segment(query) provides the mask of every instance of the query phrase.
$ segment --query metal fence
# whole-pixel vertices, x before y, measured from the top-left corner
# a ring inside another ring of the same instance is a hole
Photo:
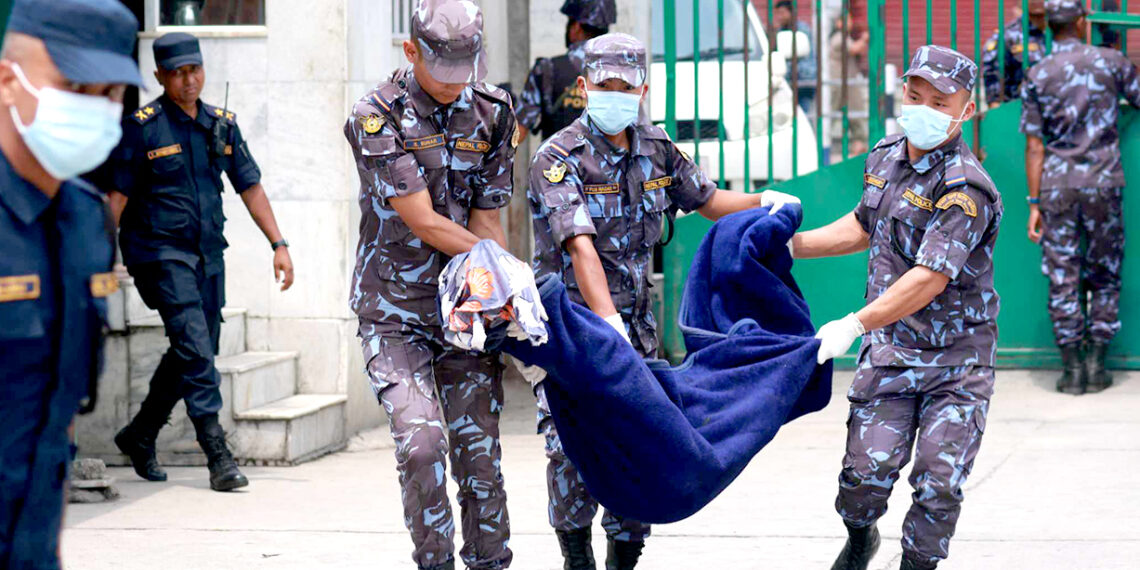
[[[790,47],[777,45],[780,31],[774,25],[774,0],[715,0],[715,13],[712,0],[660,0],[660,28],[653,31],[662,36],[665,89],[664,116],[654,116],[675,140],[687,142],[696,161],[711,160],[706,166],[725,188],[729,178],[743,179],[745,192],[805,174],[837,157],[850,157],[855,135],[862,150],[886,135],[896,107],[887,87],[897,83],[897,70],[905,65],[913,48],[926,43],[944,43],[974,58],[980,67],[983,42],[1007,23],[1007,0],[976,0],[968,4],[953,0],[845,0],[840,2],[817,0],[791,0],[793,22],[799,23],[801,5],[811,9],[808,26],[815,36],[803,47],[801,34],[792,33]],[[834,27],[824,23],[828,6],[841,23],[837,33],[849,39],[848,17],[854,6],[861,10],[860,26],[870,35],[865,56],[866,79],[854,78],[847,40],[841,41],[837,77],[824,77],[831,59],[825,56],[824,35]],[[1119,0],[1119,13],[1103,11],[1105,0],[1087,0],[1091,13],[1088,19],[1094,24],[1092,42],[1099,43],[1106,25],[1120,30],[1140,26],[1140,14],[1128,14],[1128,0]],[[786,89],[796,96],[804,84],[815,87],[814,109],[792,109],[790,131],[779,138],[776,114],[787,114],[775,92]],[[726,108],[726,89],[743,91],[742,116],[742,125],[733,125],[725,117],[735,114]],[[679,65],[691,70],[691,104],[679,105],[678,79]],[[815,78],[799,79],[799,60],[806,49],[815,60]],[[742,58],[742,77],[726,77],[726,55]],[[701,61],[715,60],[716,90],[701,82],[701,73],[713,71]],[[741,26],[742,45],[726,51],[725,38],[736,35],[731,26]],[[1006,42],[997,41],[999,76],[1005,78]],[[902,42],[898,66],[888,67],[888,46]],[[706,20],[716,19],[716,49],[701,49],[709,44]],[[1031,29],[1029,0],[1021,0],[1021,29]],[[716,117],[702,113],[702,97],[716,97]],[[748,76],[759,71],[765,74],[764,93],[751,92],[757,82]],[[977,150],[980,138],[980,117],[976,117],[969,134]],[[984,86],[980,76],[975,93],[979,109],[984,109]],[[825,106],[825,88],[835,90],[839,100]],[[852,108],[851,101],[866,94],[866,110]],[[815,144],[806,157],[800,142],[814,137]],[[753,168],[758,152],[767,168],[758,173]],[[1022,34],[1022,53],[1029,53],[1030,34]],[[738,160],[744,165],[731,174],[726,162]],[[692,46],[678,45],[679,31],[690,38]],[[865,128],[852,135],[852,121],[864,121]],[[763,121],[766,132],[756,133],[752,122]],[[778,61],[784,61],[789,72],[777,75]],[[1120,48],[1127,53],[1127,34],[1121,34]],[[840,130],[828,137],[835,142],[825,145],[824,132]],[[757,101],[764,101],[767,109],[756,114]],[[1046,30],[1046,53],[1051,47],[1051,34]],[[692,52],[679,62],[678,49]],[[725,140],[735,130],[741,141]],[[895,29],[899,38],[888,38],[888,29]],[[776,171],[789,162],[788,175]],[[810,121],[800,120],[800,113],[811,113]],[[760,37],[759,45],[750,45],[753,37]],[[973,21],[960,22],[971,12]],[[679,107],[686,117],[679,120]]]

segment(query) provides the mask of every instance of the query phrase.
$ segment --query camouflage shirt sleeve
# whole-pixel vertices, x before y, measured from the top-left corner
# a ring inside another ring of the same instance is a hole
[[[516,117],[510,106],[505,104],[495,104],[496,113],[494,120],[495,127],[501,129],[497,148],[491,150],[484,159],[481,176],[475,187],[472,205],[477,209],[498,209],[509,205],[513,192],[513,170],[516,146]],[[502,113],[506,113],[506,120],[502,121]]]
[[[942,274],[953,280],[957,278],[973,252],[983,241],[996,214],[994,201],[983,190],[967,185],[947,191],[935,204],[933,214],[927,224],[925,233],[917,254],[915,263]]]
[[[692,212],[702,207],[710,200],[717,190],[716,184],[710,180],[703,170],[673,144],[669,143],[668,148],[670,169],[675,182],[668,191],[670,200],[686,212]]]
[[[1118,54],[1120,63],[1120,91],[1123,97],[1134,107],[1140,108],[1140,75],[1135,65],[1126,57],[1118,52],[1114,52]]]
[[[356,104],[344,127],[344,132],[352,150],[363,190],[374,194],[385,200],[392,198],[407,196],[427,189],[427,183],[423,170],[412,153],[406,151],[403,146],[403,135],[381,111],[366,99]],[[376,121],[380,121],[380,128],[369,134],[375,127]]]
[[[1033,136],[1039,138],[1043,138],[1043,119],[1039,100],[1036,88],[1031,77],[1027,77],[1023,82],[1021,90],[1022,110],[1019,128],[1020,132],[1028,136]]]
[[[999,52],[998,46],[1000,30],[992,35],[987,41],[983,49],[983,56],[982,65],[985,94],[987,103],[1001,102],[1003,99],[1000,89],[1001,84],[1000,71],[1001,71],[998,59]]]
[[[542,77],[542,68],[545,60],[539,58],[530,72],[524,88],[520,96],[520,102],[516,114],[518,123],[532,132],[538,130],[541,124],[542,112],[542,93],[541,89]]]
[[[582,190],[583,184],[575,166],[549,151],[540,152],[534,158],[530,170],[530,187],[538,196],[537,215],[548,220],[554,244],[560,248],[565,241],[578,235],[596,235],[597,231],[584,202]]]

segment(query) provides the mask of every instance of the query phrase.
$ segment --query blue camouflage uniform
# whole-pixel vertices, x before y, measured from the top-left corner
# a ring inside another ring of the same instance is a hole
[[[94,406],[96,381],[100,373],[107,308],[106,297],[119,289],[111,271],[114,245],[106,199],[91,185],[78,179],[64,180],[52,197],[22,177],[6,154],[0,153],[0,342],[0,568],[7,570],[56,570],[66,482],[71,459],[68,430],[77,411]],[[42,39],[55,66],[72,83],[142,84],[136,65],[131,58],[137,24],[131,13],[114,0],[60,0],[49,10],[30,0],[16,1],[7,31]]]
[[[415,547],[412,557],[421,568],[453,568],[455,526],[445,484],[447,456],[457,487],[465,542],[459,556],[470,569],[496,569],[510,566],[509,523],[502,473],[498,422],[503,402],[502,369],[497,355],[463,352],[444,340],[438,300],[440,274],[450,258],[417,238],[389,200],[428,191],[435,212],[461,226],[467,226],[472,211],[504,208],[511,202],[514,153],[519,137],[508,93],[483,82],[482,15],[470,0],[424,0],[412,18],[412,37],[425,53],[425,68],[438,82],[468,84],[456,100],[446,105],[436,101],[420,85],[412,68],[398,70],[356,103],[344,127],[360,175],[360,236],[349,304],[360,320],[358,331],[371,384],[388,416],[400,477],[405,522]]]
[[[605,272],[612,300],[628,330],[634,347],[645,357],[655,356],[658,344],[650,290],[651,254],[662,235],[662,225],[670,206],[692,211],[702,207],[717,189],[704,173],[674,145],[663,130],[645,121],[626,129],[630,136],[628,151],[611,144],[586,113],[547,141],[538,150],[531,165],[528,198],[532,207],[535,241],[534,269],[538,276],[553,274],[563,278],[572,301],[585,305],[569,254],[562,248],[567,239],[590,234]],[[599,506],[562,450],[542,383],[536,390],[539,403],[539,430],[546,435],[548,463],[549,522],[559,532],[590,527]],[[602,523],[609,537],[624,542],[643,542],[650,532],[649,525],[617,516],[606,509]],[[611,33],[587,42],[587,66],[613,50],[634,50],[632,37]],[[644,48],[640,48],[642,69],[644,65]],[[636,83],[644,82],[644,71]]]
[[[1140,108],[1140,77],[1135,66],[1119,51],[1087,45],[1068,37],[1054,43],[1052,53],[1031,70],[1022,92],[1023,104],[1020,131],[1041,139],[1046,149],[1039,195],[1043,227],[1042,245],[1042,271],[1049,280],[1048,308],[1057,344],[1062,347],[1082,342],[1086,337],[1105,344],[1112,340],[1121,327],[1118,314],[1124,247],[1122,191],[1125,183],[1117,126],[1121,97]],[[1092,296],[1087,299],[1080,292],[1082,280]]]
[[[1024,53],[1026,44],[1023,40],[1021,17],[1010,20],[1001,30],[996,30],[984,45],[982,67],[986,102],[990,104],[1019,99],[1025,68],[1023,62],[1028,61],[1028,68],[1036,65],[1045,55],[1045,32],[1031,25],[1028,44],[1028,56]],[[1004,77],[1000,60],[999,42],[1004,42]]]
[[[868,332],[859,351],[857,374],[849,392],[848,436],[836,507],[848,526],[869,527],[886,512],[888,498],[902,468],[915,456],[910,481],[916,492],[903,526],[903,548],[906,556],[927,564],[946,558],[960,509],[962,490],[980,445],[993,386],[999,300],[993,281],[993,253],[1003,209],[1000,194],[959,133],[912,163],[904,136],[894,134],[877,143],[866,159],[863,199],[853,212],[869,238],[868,304],[876,299],[909,270],[920,265],[950,278],[947,287],[929,305],[893,324]],[[972,89],[978,72],[972,61],[957,52],[936,46],[924,46],[917,51],[907,75],[925,78],[943,92]]]

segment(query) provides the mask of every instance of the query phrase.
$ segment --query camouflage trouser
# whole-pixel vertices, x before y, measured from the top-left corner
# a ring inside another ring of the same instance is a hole
[[[1110,342],[1121,327],[1118,314],[1124,246],[1121,187],[1042,190],[1041,208],[1044,231],[1041,243],[1043,250],[1042,270],[1049,280],[1049,311],[1058,345],[1080,342],[1086,334],[1086,321],[1088,334],[1101,341]],[[1085,302],[1080,293],[1082,280],[1091,296],[1088,302],[1086,319]],[[1088,243],[1082,253],[1082,236]]]
[[[902,544],[904,550],[919,559],[935,562],[948,557],[948,548],[960,511],[963,487],[971,469],[983,436],[989,400],[993,390],[994,372],[992,367],[970,366],[927,368],[872,367],[867,358],[863,358],[849,394],[851,405],[848,423],[848,436],[836,507],[845,521],[854,526],[869,526],[885,513],[892,488],[914,451],[915,459],[909,481],[914,490],[913,503],[904,521]]]
[[[464,541],[460,556],[464,564],[473,569],[496,569],[508,567],[512,558],[509,543],[509,523],[501,465],[501,453],[498,423],[503,401],[502,370],[497,357],[456,352],[444,345],[440,329],[422,329],[361,319],[359,331],[370,381],[389,417],[390,429],[395,440],[397,464],[402,490],[405,524],[412,534],[415,562],[425,569],[440,565],[453,558],[454,524],[445,485],[445,456],[450,452],[452,475],[458,485]]]
[[[544,384],[539,384],[534,391],[538,402],[538,430],[545,435],[547,464],[548,510],[549,522],[554,529],[564,531],[590,527],[598,511],[598,503],[590,494],[577,470],[564,453],[546,398]],[[617,541],[632,542],[644,542],[651,532],[651,525],[621,517],[605,509],[603,514],[602,525],[608,537]]]

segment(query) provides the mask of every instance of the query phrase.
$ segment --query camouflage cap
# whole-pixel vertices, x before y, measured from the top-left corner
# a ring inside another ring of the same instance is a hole
[[[606,28],[615,23],[617,14],[615,0],[565,0],[560,11],[574,21],[596,28]]]
[[[637,88],[645,82],[647,71],[646,47],[635,37],[622,33],[609,33],[590,40],[585,44],[585,71],[590,82],[599,84],[610,78],[618,78]]]
[[[1075,21],[1078,18],[1087,14],[1083,1],[1079,0],[1045,0],[1045,10],[1047,15],[1048,21],[1058,23],[1066,23]]]
[[[427,68],[433,78],[444,83],[466,83],[483,80],[487,71],[483,46],[483,18],[480,8],[470,0],[421,0],[411,16],[411,36],[422,50]]]
[[[919,77],[929,82],[942,93],[949,94],[956,93],[960,88],[968,91],[972,90],[976,82],[978,71],[977,65],[968,57],[954,50],[945,47],[934,45],[926,45],[917,49],[904,78]]]

